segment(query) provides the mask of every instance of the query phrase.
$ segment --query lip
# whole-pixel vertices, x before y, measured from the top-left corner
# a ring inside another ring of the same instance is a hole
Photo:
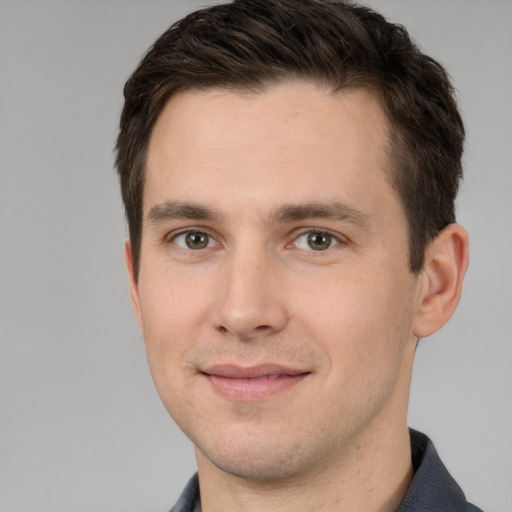
[[[278,365],[268,364],[249,367],[244,367],[229,365],[216,365],[203,370],[202,373],[207,379],[215,391],[225,397],[237,401],[256,401],[271,397],[293,387],[308,376],[310,372]]]

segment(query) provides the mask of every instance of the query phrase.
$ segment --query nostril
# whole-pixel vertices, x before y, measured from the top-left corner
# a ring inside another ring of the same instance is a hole
[[[272,331],[272,327],[269,325],[259,325],[252,329],[252,333],[262,334],[268,331]],[[223,325],[220,325],[216,328],[220,333],[225,334],[229,333],[230,331],[227,327]]]
[[[271,326],[267,325],[260,325],[255,328],[255,331],[260,332],[265,332],[272,329]]]
[[[215,328],[220,335],[234,335],[241,340],[254,340],[262,338],[271,335],[275,330],[271,325],[265,324],[258,325],[252,328],[238,328],[232,327],[231,329],[229,325],[218,324]]]

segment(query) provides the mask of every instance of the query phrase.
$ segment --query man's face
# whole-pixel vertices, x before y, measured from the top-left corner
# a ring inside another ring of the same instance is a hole
[[[143,232],[138,282],[132,277],[132,297],[146,345],[150,367],[157,389],[169,413],[197,447],[199,465],[215,467],[246,478],[271,479],[303,474],[336,460],[405,423],[407,396],[415,344],[414,319],[420,300],[419,281],[409,270],[407,225],[402,206],[388,179],[387,120],[375,95],[363,90],[335,96],[312,84],[285,83],[260,94],[237,94],[218,90],[180,93],[171,99],[158,120],[150,140],[143,204]]]

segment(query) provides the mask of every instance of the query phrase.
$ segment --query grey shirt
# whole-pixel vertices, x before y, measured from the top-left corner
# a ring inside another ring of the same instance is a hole
[[[428,437],[421,433],[410,429],[412,458],[414,477],[410,487],[404,499],[397,512],[482,512],[479,508],[467,502],[462,490],[448,472],[439,457],[432,443]],[[189,482],[175,505],[170,512],[201,512],[198,478],[196,473]]]

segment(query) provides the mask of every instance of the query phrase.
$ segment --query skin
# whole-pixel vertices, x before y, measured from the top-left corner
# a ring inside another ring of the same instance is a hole
[[[416,338],[429,335],[445,323],[457,305],[467,261],[467,235],[459,225],[449,225],[427,249],[425,269],[417,275],[409,271],[408,231],[404,210],[390,183],[387,150],[388,123],[377,96],[367,89],[334,95],[314,84],[291,82],[277,85],[260,94],[239,94],[219,90],[181,92],[170,100],[156,124],[150,140],[144,196],[141,256],[138,277],[133,267],[129,240],[125,252],[134,311],[144,336],[149,364],[157,389],[169,413],[196,446],[203,510],[358,510],[373,511],[396,510],[412,479],[406,414]],[[262,371],[284,373],[273,382],[227,376],[226,372]]]

